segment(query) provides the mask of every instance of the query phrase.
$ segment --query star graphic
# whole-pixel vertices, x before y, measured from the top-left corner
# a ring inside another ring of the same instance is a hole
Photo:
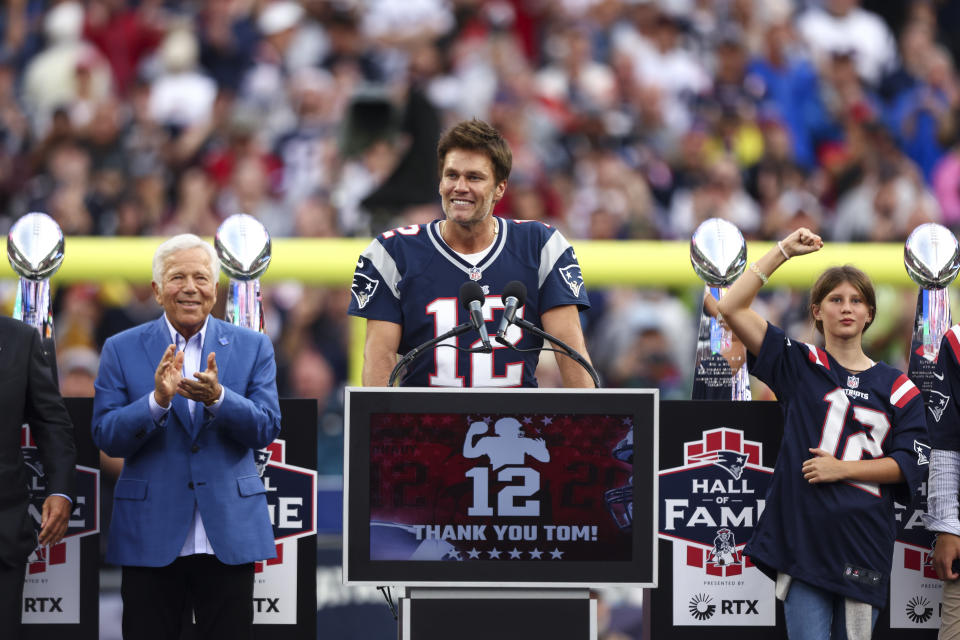
[[[482,418],[482,421],[489,425],[493,420],[492,419],[490,416],[487,416]]]
[[[365,289],[367,292],[371,291],[372,289],[373,288],[371,283],[367,283]]]
[[[533,549],[533,550],[529,552],[529,556],[530,555],[532,559],[541,559],[543,552],[536,548]]]
[[[556,548],[550,553],[552,559],[561,559],[563,552],[562,552],[558,550],[560,549]]]
[[[480,554],[481,553],[474,548],[471,548],[471,550],[467,552],[470,559],[479,559]]]
[[[531,417],[527,416],[522,419],[522,422],[525,424],[531,424],[533,420]]]
[[[518,559],[521,557],[522,553],[516,547],[511,551],[509,552],[510,558],[513,559]]]
[[[501,552],[494,547],[494,548],[489,551],[488,550],[489,558],[494,559],[494,558],[499,559]]]
[[[631,417],[627,417],[622,420],[624,425],[631,426],[632,424],[632,419]]]
[[[543,423],[544,425],[548,425],[552,424],[553,420],[552,418],[548,417],[544,417],[543,419]]]

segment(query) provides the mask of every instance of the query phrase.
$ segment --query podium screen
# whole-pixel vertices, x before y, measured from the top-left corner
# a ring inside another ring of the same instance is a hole
[[[348,413],[345,572],[347,582],[406,584],[548,584],[653,583],[655,510],[656,392],[643,390],[432,390],[348,389]]]

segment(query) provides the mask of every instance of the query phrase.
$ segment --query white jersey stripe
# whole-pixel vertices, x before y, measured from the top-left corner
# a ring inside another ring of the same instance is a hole
[[[899,386],[895,386],[890,399],[890,403],[896,405],[901,398],[912,390],[916,388],[914,384],[909,379],[905,379]]]
[[[820,358],[818,350],[814,345],[807,343],[803,343],[809,350],[812,361],[822,366],[826,366],[824,362]]]
[[[394,260],[379,241],[374,239],[361,256],[370,260],[373,265],[378,271],[395,298],[400,299],[400,293],[398,287],[400,276],[397,266]]]
[[[542,287],[545,281],[555,267],[556,263],[567,249],[571,247],[570,243],[558,232],[554,232],[541,250],[541,254],[540,265],[538,275],[538,287]]]

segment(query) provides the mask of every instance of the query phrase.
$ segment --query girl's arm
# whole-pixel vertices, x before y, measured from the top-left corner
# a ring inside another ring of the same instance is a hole
[[[812,484],[845,481],[869,482],[879,484],[896,484],[906,480],[898,463],[891,457],[850,461],[840,460],[823,450],[818,448],[812,448],[808,450],[815,456],[803,462],[802,471],[805,479]]]
[[[800,228],[789,235],[748,268],[733,284],[716,305],[716,309],[722,316],[725,322],[744,344],[749,351],[755,355],[759,352],[767,327],[767,321],[749,308],[757,293],[772,273],[790,257],[807,254],[819,250],[823,245],[822,238],[805,228]],[[707,313],[714,311],[712,303],[708,300]]]

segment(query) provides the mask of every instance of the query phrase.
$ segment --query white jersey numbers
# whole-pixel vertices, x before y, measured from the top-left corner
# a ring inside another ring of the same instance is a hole
[[[838,449],[848,411],[852,404],[842,388],[838,388],[823,397],[829,406],[824,423],[819,448],[842,460],[861,460],[867,452],[874,458],[883,457],[882,444],[891,427],[889,420],[883,412],[853,404],[853,418],[867,429],[846,437],[842,453],[838,453]],[[849,483],[877,497],[881,496],[880,488],[876,483],[860,482]]]

